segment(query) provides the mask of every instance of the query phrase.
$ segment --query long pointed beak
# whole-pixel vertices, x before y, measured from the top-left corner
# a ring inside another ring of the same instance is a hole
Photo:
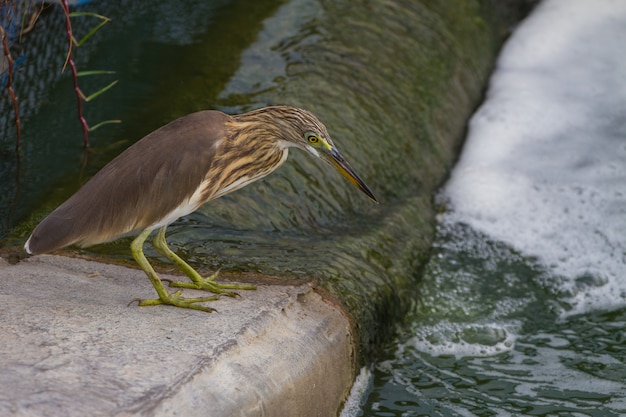
[[[322,150],[321,153],[336,169],[354,185],[360,189],[364,193],[374,202],[378,203],[378,200],[370,189],[343,157],[336,148],[333,147],[329,150]]]

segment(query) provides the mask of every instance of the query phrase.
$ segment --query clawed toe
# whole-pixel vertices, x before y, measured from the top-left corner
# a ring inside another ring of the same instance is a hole
[[[212,312],[216,311],[215,309],[197,304],[205,302],[218,300],[221,296],[219,295],[209,297],[193,298],[186,298],[182,297],[182,291],[176,291],[178,292],[156,299],[138,299],[138,298],[131,300],[130,304],[137,302],[139,306],[151,306],[163,304],[207,312]]]
[[[174,281],[167,279],[162,279],[162,281],[167,281],[170,288],[180,288],[202,290],[208,291],[213,293],[227,296],[235,298],[240,296],[237,292],[229,290],[255,290],[257,286],[240,284],[221,284],[216,282],[213,277],[216,275],[212,275],[211,277],[198,279],[193,282],[188,282]]]
[[[191,282],[183,282],[161,279],[146,258],[143,252],[143,244],[152,231],[151,227],[145,230],[131,243],[131,253],[139,265],[144,271],[157,292],[159,298],[153,299],[134,299],[129,304],[137,302],[139,306],[151,306],[163,304],[209,312],[216,310],[197,304],[219,299],[221,295],[232,297],[239,297],[238,293],[229,290],[256,290],[255,286],[251,285],[229,284],[220,284],[215,281],[219,271],[206,278],[203,277],[181,258],[169,249],[165,240],[165,225],[158,231],[153,243],[158,252],[168,259],[186,275],[190,278]],[[208,291],[216,294],[215,296],[196,298],[186,298],[182,297],[182,288]],[[170,287],[181,288],[173,294],[169,293],[161,281],[167,281]]]

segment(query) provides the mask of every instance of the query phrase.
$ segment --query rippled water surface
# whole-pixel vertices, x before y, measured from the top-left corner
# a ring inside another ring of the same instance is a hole
[[[516,252],[462,226],[441,232],[425,281],[421,300],[397,340],[389,345],[383,360],[373,368],[366,404],[352,415],[371,416],[514,416],[518,415],[565,416],[621,416],[626,412],[626,309],[602,310],[561,318],[562,305],[555,301],[559,296],[545,283],[551,274],[537,265],[531,265]]]

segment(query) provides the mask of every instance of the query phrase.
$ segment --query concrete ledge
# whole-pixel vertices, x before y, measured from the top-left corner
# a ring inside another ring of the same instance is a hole
[[[127,303],[135,297],[152,298],[155,292],[141,270],[57,256],[37,256],[11,266],[0,258],[0,415],[27,416],[298,416],[331,416],[336,414],[350,387],[353,376],[353,346],[350,323],[338,308],[328,303],[309,285],[260,285],[257,291],[244,291],[239,299],[226,298],[210,303],[220,312],[211,314],[163,306],[141,308]],[[195,292],[186,290],[187,297]]]

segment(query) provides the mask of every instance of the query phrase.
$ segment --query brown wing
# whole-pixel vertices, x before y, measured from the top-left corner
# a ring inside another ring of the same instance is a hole
[[[45,253],[73,244],[87,246],[113,240],[123,235],[144,229],[156,223],[190,197],[202,182],[215,156],[216,145],[225,135],[225,122],[231,117],[216,111],[203,111],[179,118],[151,133],[130,147],[103,168],[77,192],[54,211],[37,226],[26,245],[26,249],[33,254]]]

